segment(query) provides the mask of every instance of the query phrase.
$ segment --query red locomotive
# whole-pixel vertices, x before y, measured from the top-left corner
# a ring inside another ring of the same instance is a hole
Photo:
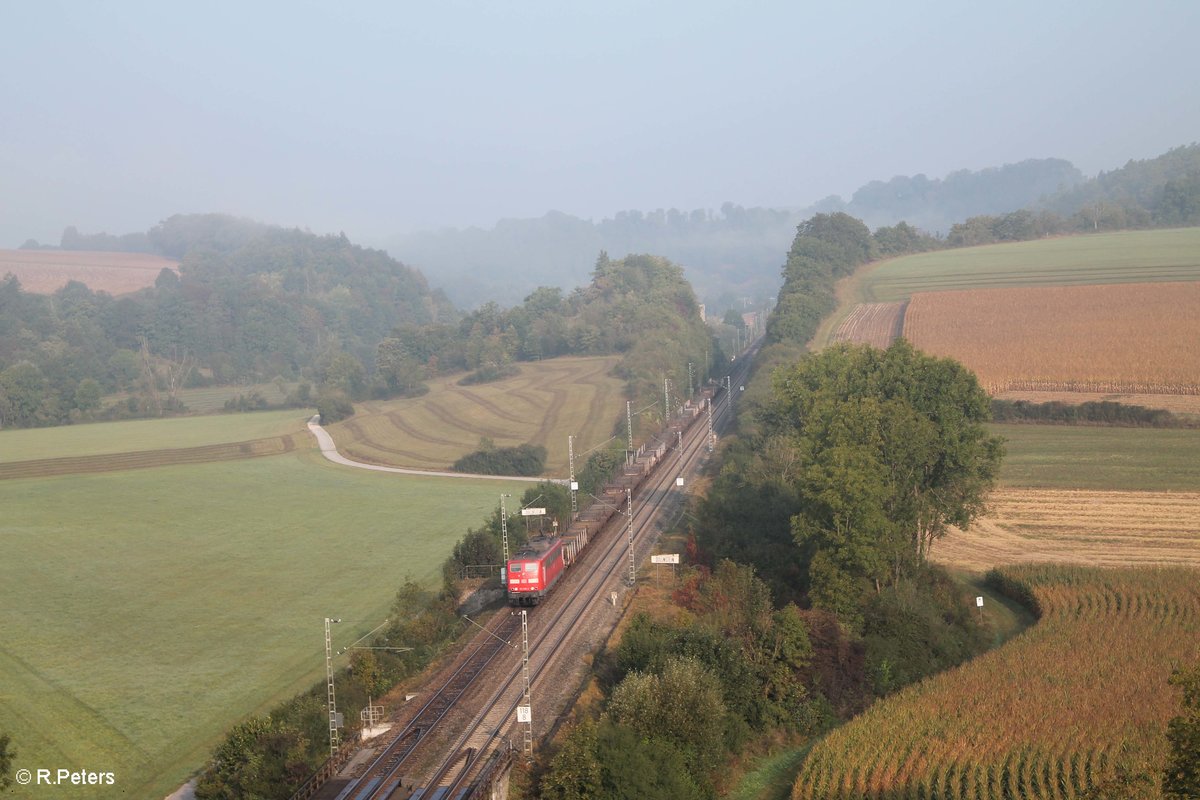
[[[563,543],[561,538],[538,537],[527,542],[506,564],[506,587],[510,605],[537,605],[561,577],[564,569]]]

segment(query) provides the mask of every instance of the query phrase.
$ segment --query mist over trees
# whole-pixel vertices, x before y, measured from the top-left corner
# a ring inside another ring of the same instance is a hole
[[[475,306],[488,300],[514,305],[534,284],[569,288],[584,281],[595,253],[602,249],[617,258],[632,253],[655,253],[682,265],[699,298],[719,312],[743,297],[764,298],[776,295],[779,255],[788,251],[798,223],[816,214],[847,213],[873,229],[900,227],[953,246],[1022,240],[1039,236],[1134,227],[1200,224],[1200,148],[1193,144],[1145,161],[1137,161],[1088,179],[1066,159],[1032,159],[976,171],[958,170],[940,179],[919,174],[872,181],[857,189],[848,201],[834,194],[804,209],[747,208],[727,202],[719,209],[624,211],[595,223],[552,210],[538,219],[503,219],[493,229],[470,228],[420,232],[388,239],[387,249],[405,261],[419,266],[461,306]],[[880,256],[897,254],[882,246]]]
[[[429,288],[422,275],[378,251],[354,246],[343,236],[318,236],[220,215],[173,216],[144,235],[157,253],[180,259],[179,275],[164,269],[153,288],[115,298],[74,281],[49,296],[25,293],[12,275],[0,282],[0,426],[52,425],[96,416],[101,395],[127,391],[130,403],[108,409],[110,416],[152,416],[179,409],[178,391],[187,386],[300,380],[330,385],[348,395],[361,395],[368,377],[362,363],[373,361],[377,345],[397,323],[425,324],[454,318],[455,312],[443,295]],[[70,232],[63,239],[95,247],[100,243]]]
[[[471,307],[490,300],[509,305],[519,302],[533,284],[570,288],[586,281],[597,252],[604,251],[616,258],[639,253],[654,253],[684,266],[698,296],[716,303],[724,295],[726,307],[741,296],[762,297],[772,295],[777,281],[773,273],[800,217],[798,213],[781,210],[742,207],[726,202],[719,211],[691,210],[624,211],[595,223],[552,210],[540,218],[502,220],[489,230],[475,228],[420,232],[388,240],[387,249],[408,263],[417,264],[461,306]]]

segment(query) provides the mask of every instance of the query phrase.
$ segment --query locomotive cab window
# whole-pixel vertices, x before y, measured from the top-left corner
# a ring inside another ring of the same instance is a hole
[[[519,563],[511,563],[509,569],[509,571],[513,573],[518,573],[522,571],[522,565]]]

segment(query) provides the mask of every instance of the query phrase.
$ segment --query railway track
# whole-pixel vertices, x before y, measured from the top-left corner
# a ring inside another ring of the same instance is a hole
[[[529,676],[532,698],[541,696],[543,676],[572,651],[572,635],[586,615],[604,607],[604,599],[649,552],[663,512],[684,501],[676,488],[676,478],[695,473],[708,455],[708,427],[703,406],[695,417],[669,429],[657,443],[677,448],[664,454],[633,496],[631,515],[623,508],[594,539],[551,596],[534,610],[499,612],[473,642],[452,673],[359,776],[348,784],[330,785],[318,796],[334,800],[381,800],[385,798],[411,798],[415,800],[462,800],[485,796],[491,773],[503,768],[517,748],[511,743],[519,738],[524,749],[531,742],[534,724],[545,734],[554,715],[538,711],[535,698],[533,724],[516,723],[516,709],[524,701],[525,673]],[[727,391],[713,407],[713,430],[723,428],[731,417],[732,394],[736,394],[752,358],[744,357]],[[296,798],[317,796],[300,792]]]

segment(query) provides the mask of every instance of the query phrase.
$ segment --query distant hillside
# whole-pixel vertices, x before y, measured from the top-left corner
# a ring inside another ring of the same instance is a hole
[[[142,236],[164,265],[179,260],[178,272],[156,270],[147,287],[114,299],[103,284],[88,285],[83,274],[48,296],[27,292],[16,275],[0,276],[0,427],[50,425],[102,415],[151,416],[179,409],[178,391],[187,385],[256,383],[280,378],[325,383],[358,383],[363,363],[373,363],[377,344],[397,325],[454,321],[458,315],[440,292],[430,290],[423,276],[379,251],[355,246],[343,236],[320,236],[215,214],[171,217]],[[101,397],[116,392],[134,393],[127,406],[102,408]],[[55,258],[66,251],[30,250],[30,258]],[[91,247],[104,242],[75,233],[73,241]],[[107,237],[121,243],[132,237]]]
[[[1048,197],[1040,206],[1063,216],[1079,215],[1092,223],[1092,228],[1111,230],[1116,228],[1158,226],[1184,226],[1200,224],[1200,143],[1172,149],[1156,158],[1129,162],[1121,168],[1108,172],[1102,172],[1096,177]]]
[[[717,312],[737,305],[742,296],[763,300],[776,294],[780,283],[779,270],[801,221],[814,213],[844,211],[874,227],[891,226],[903,220],[920,229],[945,233],[953,223],[975,215],[1000,213],[1026,207],[1055,192],[1075,185],[1083,179],[1076,167],[1060,159],[1041,159],[975,172],[960,170],[940,180],[919,175],[869,183],[857,191],[849,203],[832,196],[804,210],[745,208],[726,202],[718,212],[703,210],[625,211],[596,223],[553,211],[538,219],[503,220],[492,229],[450,229],[395,237],[386,244],[389,252],[408,263],[418,265],[460,305],[472,306],[491,300],[511,306],[538,284],[569,288],[585,280],[598,252],[602,250],[617,258],[634,253],[655,253],[682,265],[698,296]]]
[[[1071,189],[1084,181],[1083,175],[1068,160],[1052,159],[1033,159],[978,171],[961,170],[950,173],[943,179],[929,179],[925,175],[897,176],[886,182],[873,181],[856,190],[849,203],[839,204],[840,198],[831,198],[823,202],[820,210],[827,212],[841,210],[863,221],[871,228],[893,225],[901,221],[925,231],[946,234],[953,224],[974,216],[1000,214],[1035,205],[1045,198]]]
[[[507,306],[518,304],[535,286],[555,286],[566,289],[586,283],[599,252],[605,251],[615,258],[638,253],[655,253],[683,266],[699,297],[717,309],[731,308],[742,297],[764,298],[773,295],[778,285],[778,267],[802,216],[797,212],[757,208],[748,209],[726,202],[718,212],[707,210],[626,211],[596,223],[552,210],[541,218],[501,220],[493,229],[471,228],[421,232],[395,237],[386,244],[390,254],[419,267],[460,306],[473,307],[491,300]]]

